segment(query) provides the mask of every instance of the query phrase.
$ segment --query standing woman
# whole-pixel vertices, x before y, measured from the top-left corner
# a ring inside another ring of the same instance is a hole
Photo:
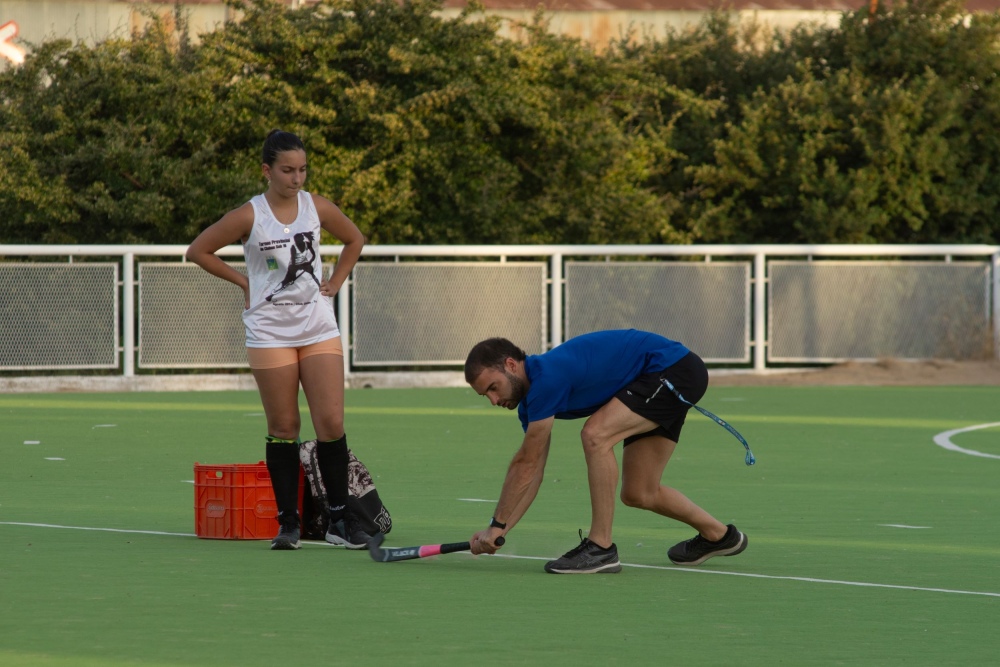
[[[299,384],[305,393],[318,442],[316,455],[327,492],[332,516],[325,540],[352,549],[363,549],[371,537],[359,529],[346,512],[348,493],[348,450],[344,428],[344,363],[340,334],[330,298],[342,287],[360,256],[365,239],[355,224],[331,201],[303,190],[307,169],[306,149],[297,135],[274,129],[264,141],[262,171],[268,183],[267,191],[228,213],[204,231],[191,244],[185,256],[211,274],[235,284],[245,292],[245,309],[242,316],[245,325],[248,359],[259,390],[267,420],[266,459],[277,504],[280,529],[270,549],[291,550],[300,548],[300,518],[298,514],[300,412],[298,405]],[[329,279],[324,282],[319,248],[321,228],[342,242],[344,247]],[[243,243],[248,278],[214,255],[218,250],[239,240]]]

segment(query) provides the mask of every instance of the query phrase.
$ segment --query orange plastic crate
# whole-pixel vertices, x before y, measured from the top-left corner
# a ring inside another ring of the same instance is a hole
[[[222,539],[270,540],[278,533],[277,508],[266,463],[262,461],[255,464],[194,465],[195,497],[195,533],[199,538]]]

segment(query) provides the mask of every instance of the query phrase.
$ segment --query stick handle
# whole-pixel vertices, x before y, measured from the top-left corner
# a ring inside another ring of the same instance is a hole
[[[447,554],[469,550],[471,546],[470,542],[463,542],[459,543],[455,543],[443,544],[439,546],[437,553],[433,554],[429,553],[425,555]],[[505,538],[501,536],[497,538],[495,542],[497,546],[502,546],[505,542]],[[422,553],[420,557],[425,557]]]
[[[470,550],[471,546],[470,542],[463,542],[459,543],[440,544],[438,554],[446,554]]]

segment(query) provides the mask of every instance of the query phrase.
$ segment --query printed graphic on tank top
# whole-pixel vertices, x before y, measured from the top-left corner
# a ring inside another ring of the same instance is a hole
[[[289,253],[286,273],[280,284],[276,286],[266,298],[266,301],[271,301],[278,294],[295,283],[296,279],[301,276],[308,276],[319,286],[321,280],[315,275],[313,265],[317,256],[312,232],[299,232],[292,237],[292,243],[288,248]]]

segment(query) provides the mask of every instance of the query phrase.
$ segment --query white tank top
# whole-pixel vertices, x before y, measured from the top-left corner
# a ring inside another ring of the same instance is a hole
[[[254,220],[251,232],[243,247],[249,280],[250,306],[242,315],[246,331],[246,346],[255,348],[300,347],[340,336],[331,299],[320,294],[319,287],[323,278],[320,252],[320,222],[312,197],[308,192],[298,191],[298,215],[291,224],[285,225],[276,219],[264,195],[257,195],[250,200],[254,211]]]

